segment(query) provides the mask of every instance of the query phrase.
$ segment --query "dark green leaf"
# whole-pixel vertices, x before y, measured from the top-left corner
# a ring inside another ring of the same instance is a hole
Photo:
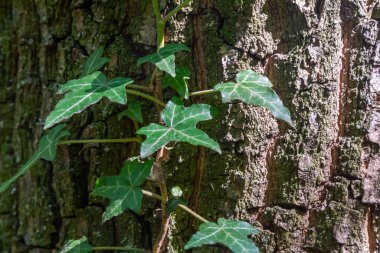
[[[134,120],[140,123],[143,123],[143,119],[141,109],[140,103],[139,102],[135,100],[128,103],[128,108],[118,114],[118,120],[119,120],[124,116],[126,116],[133,120]]]
[[[162,81],[162,84],[164,88],[166,87],[170,87],[176,90],[180,96],[186,99],[190,98],[189,97],[189,93],[188,89],[187,80],[190,79],[190,71],[186,68],[178,68],[176,71],[176,77],[173,77],[169,75],[165,75],[165,76]]]
[[[236,83],[231,82],[219,84],[214,87],[215,90],[221,91],[222,97],[223,102],[229,102],[233,100],[240,100],[246,103],[258,106],[262,106],[270,110],[275,118],[283,120],[287,122],[290,126],[295,127],[291,119],[291,116],[289,111],[283,104],[279,97],[272,88],[272,84],[267,77],[260,75],[256,73],[251,70],[246,70],[239,73],[236,79]]]
[[[233,221],[220,218],[218,220],[218,224],[211,222],[201,224],[197,233],[193,235],[190,241],[185,245],[185,249],[187,250],[194,247],[198,247],[206,244],[210,245],[219,243],[226,246],[235,253],[259,253],[259,250],[256,246],[247,236],[253,234],[257,234],[258,231],[247,222],[239,221]]]
[[[125,90],[125,86],[133,82],[133,80],[129,78],[118,78],[108,81],[107,80],[105,75],[101,72],[97,71],[92,74],[77,80],[73,80],[61,86],[59,92],[62,93],[66,93],[64,98],[60,100],[53,110],[49,115],[46,120],[44,128],[46,129],[68,118],[77,113],[81,112],[91,105],[96,103],[104,97],[107,97],[110,101],[122,104],[127,104],[127,99]]]
[[[89,56],[85,63],[84,70],[82,74],[82,77],[89,75],[96,71],[101,69],[104,65],[110,61],[110,59],[105,57],[102,57],[104,49],[104,47],[100,47]]]
[[[187,200],[185,198],[179,197],[180,198],[175,197],[171,197],[166,204],[167,211],[170,213],[174,212],[178,205],[185,205],[187,204]]]
[[[54,160],[56,156],[57,146],[60,141],[65,137],[69,136],[71,134],[67,131],[62,130],[64,129],[66,125],[62,124],[55,127],[49,131],[40,139],[38,147],[37,154],[42,158],[49,161],[53,161]]]
[[[71,240],[67,241],[62,249],[61,249],[60,253],[87,253],[92,251],[93,249],[93,247],[87,242],[87,238],[85,236],[80,239],[76,240]]]
[[[17,180],[18,178],[24,174],[40,159],[44,159],[49,161],[53,161],[56,156],[57,145],[62,139],[71,134],[68,132],[63,130],[65,126],[64,124],[55,127],[46,134],[40,139],[37,151],[34,154],[19,170],[16,174],[6,181],[0,184],[0,192],[4,191],[11,186],[13,182]]]
[[[165,72],[174,77],[176,76],[175,67],[175,53],[182,51],[190,51],[190,49],[184,45],[182,44],[169,44],[164,47],[159,49],[156,53],[138,59],[138,65],[148,62],[155,64],[157,68]]]
[[[142,191],[139,187],[145,180],[151,170],[153,164],[153,160],[150,160],[144,163],[139,162],[136,158],[132,160],[128,160],[123,166],[119,176],[108,176],[102,177],[97,180],[96,189],[92,192],[95,195],[111,199],[111,201],[104,214],[103,215],[103,223],[113,217],[122,214],[127,208],[137,213],[140,213],[143,195]]]
[[[142,143],[141,148],[140,155],[144,158],[152,154],[160,148],[172,141],[183,142],[187,142],[193,145],[199,145],[207,147],[221,154],[221,150],[219,144],[213,140],[204,132],[196,128],[196,124],[201,121],[212,119],[210,112],[210,106],[205,104],[195,104],[189,107],[185,108],[181,102],[177,99],[171,99],[166,106],[162,113],[162,119],[166,124],[168,126],[163,126],[156,124],[151,124],[146,127],[140,129],[136,132],[142,135],[146,135],[147,139]]]

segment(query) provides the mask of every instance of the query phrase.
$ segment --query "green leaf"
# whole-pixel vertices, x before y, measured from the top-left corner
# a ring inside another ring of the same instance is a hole
[[[86,61],[84,66],[84,70],[81,77],[87,76],[100,69],[107,63],[111,60],[110,59],[105,57],[102,57],[104,49],[104,47],[100,47],[90,55]]]
[[[128,103],[128,108],[125,110],[119,113],[118,114],[118,120],[120,121],[123,116],[126,116],[133,120],[134,120],[140,123],[143,123],[143,119],[141,109],[140,103],[137,101],[135,100]]]
[[[179,205],[187,205],[187,200],[185,198],[181,197],[177,198],[178,197],[171,197],[166,204],[166,206],[168,213],[173,213],[178,206]]]
[[[196,124],[201,121],[212,119],[209,105],[203,104],[195,104],[185,108],[182,103],[178,98],[176,98],[169,101],[162,113],[162,119],[166,124],[168,126],[163,126],[156,124],[151,124],[146,127],[140,129],[136,132],[142,135],[146,135],[147,139],[142,144],[140,154],[143,158],[147,157],[171,141],[183,142],[187,142],[193,145],[199,145],[207,147],[221,154],[221,150],[219,144],[213,140],[204,132],[196,128]]]
[[[153,165],[153,159],[143,163],[140,162],[136,159],[126,161],[122,168],[119,176],[108,176],[102,177],[97,180],[96,189],[92,192],[95,195],[107,198],[111,200],[109,205],[103,215],[103,223],[113,217],[121,214],[128,208],[136,213],[140,213],[143,195],[142,191],[139,187],[149,175],[150,172]]]
[[[87,253],[92,251],[93,249],[93,247],[87,242],[87,238],[85,236],[80,239],[76,240],[71,240],[67,241],[62,249],[61,249],[60,253]]]
[[[107,97],[110,101],[122,104],[127,104],[127,99],[125,90],[125,86],[133,82],[133,80],[129,78],[118,78],[108,81],[107,80],[105,75],[101,72],[97,71],[89,75],[77,80],[72,80],[61,86],[59,92],[62,93],[66,93],[64,98],[59,101],[52,112],[49,115],[46,120],[44,128],[46,129],[64,120],[69,118],[73,115],[81,112],[91,105],[96,103],[104,97]]]
[[[155,64],[156,67],[174,77],[176,76],[175,67],[175,53],[182,51],[190,51],[190,49],[189,48],[182,44],[169,44],[164,47],[159,49],[156,53],[140,58],[138,60],[137,64],[140,65],[144,63],[149,62]]]
[[[283,104],[279,97],[272,88],[272,84],[267,77],[260,75],[256,73],[251,70],[246,70],[239,73],[236,79],[236,83],[231,82],[219,84],[214,87],[215,90],[221,91],[222,98],[223,102],[229,102],[233,100],[240,100],[246,103],[258,106],[262,106],[270,110],[274,117],[285,121],[294,128],[295,127],[291,119],[291,116],[289,111]]]
[[[53,161],[56,156],[57,145],[62,139],[71,134],[68,132],[63,130],[65,126],[64,124],[55,127],[42,137],[39,142],[37,151],[33,155],[24,165],[22,165],[20,169],[16,174],[6,181],[0,184],[0,192],[3,192],[11,186],[13,182],[17,180],[21,176],[27,172],[35,163],[39,161],[39,159],[44,159],[49,161]]]
[[[190,98],[189,97],[189,93],[188,89],[187,82],[186,80],[190,79],[190,71],[186,68],[178,68],[176,71],[176,77],[173,77],[169,75],[165,75],[165,76],[162,81],[163,88],[170,87],[176,90],[180,96],[186,99]]]
[[[181,197],[183,195],[183,191],[182,190],[179,186],[176,186],[172,188],[171,189],[170,191],[172,195],[176,197]]]
[[[211,222],[204,223],[200,225],[198,232],[192,236],[191,240],[185,245],[185,249],[187,250],[191,248],[196,247],[207,244],[210,245],[219,243],[226,246],[235,253],[259,253],[259,250],[256,246],[247,236],[253,234],[257,234],[258,232],[256,229],[246,222],[240,221],[233,221],[220,218],[218,220],[218,224]]]
[[[64,129],[66,125],[65,124],[61,124],[48,131],[46,135],[45,135],[40,139],[38,147],[37,154],[38,155],[42,158],[49,161],[53,161],[54,160],[56,156],[57,146],[60,141],[65,137],[69,136],[71,134],[67,131],[62,130]]]

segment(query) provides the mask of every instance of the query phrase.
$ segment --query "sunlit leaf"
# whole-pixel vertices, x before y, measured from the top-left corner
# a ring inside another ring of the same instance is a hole
[[[125,110],[119,113],[118,114],[118,120],[119,120],[124,116],[126,116],[140,123],[143,123],[143,119],[141,109],[140,103],[137,101],[136,100],[128,102],[128,108]]]
[[[106,176],[102,177],[97,180],[96,189],[92,192],[95,195],[107,198],[111,201],[103,215],[103,223],[115,216],[119,215],[129,208],[136,213],[140,213],[143,195],[142,191],[139,187],[149,175],[153,164],[153,160],[146,161],[145,163],[140,162],[136,159],[126,161],[122,168],[119,176]]]
[[[110,59],[105,57],[102,57],[104,49],[104,47],[100,47],[89,56],[85,63],[84,69],[81,77],[83,77],[91,74],[96,71],[101,69],[104,65],[110,61]]]
[[[33,155],[19,170],[16,174],[6,181],[0,184],[0,192],[4,191],[11,186],[14,181],[24,174],[40,159],[44,159],[49,161],[53,161],[56,157],[57,145],[62,139],[71,134],[68,132],[63,130],[65,126],[63,124],[55,127],[42,137],[39,142],[37,151]]]
[[[59,91],[62,93],[66,93],[64,98],[59,101],[52,112],[49,115],[46,120],[44,128],[46,129],[64,120],[69,118],[73,115],[81,112],[91,105],[96,103],[104,97],[108,98],[112,102],[116,102],[122,104],[127,104],[127,99],[125,90],[125,86],[133,82],[133,80],[129,78],[118,78],[108,81],[107,80],[105,75],[101,72],[97,71],[89,75],[77,80],[73,80],[61,86]]]
[[[155,64],[157,68],[165,72],[174,77],[176,76],[175,65],[175,53],[182,51],[190,51],[190,49],[184,45],[182,44],[169,44],[164,47],[159,49],[156,53],[140,58],[138,60],[137,64],[140,65],[144,63],[149,62]]]
[[[93,249],[93,247],[87,242],[87,238],[85,237],[80,238],[82,239],[74,240],[70,240],[66,242],[64,246],[61,250],[60,253],[87,253],[92,251]]]
[[[262,106],[270,110],[275,118],[283,120],[287,122],[290,126],[295,127],[291,119],[291,116],[289,111],[283,104],[279,97],[272,88],[272,84],[267,77],[260,75],[256,73],[251,70],[246,70],[239,73],[236,79],[237,83],[231,82],[219,84],[214,87],[215,90],[221,91],[222,98],[223,102],[229,102],[233,100],[240,100],[246,103],[258,106]]]
[[[190,98],[189,97],[189,93],[188,89],[187,80],[190,79],[190,71],[186,68],[178,68],[176,71],[176,77],[173,77],[169,75],[165,75],[165,76],[162,81],[162,84],[164,88],[166,87],[170,87],[176,90],[180,96],[186,99]]]
[[[172,141],[183,142],[187,142],[193,145],[199,145],[207,147],[221,154],[221,150],[219,144],[210,138],[206,133],[201,130],[196,128],[196,124],[201,121],[212,119],[209,105],[203,104],[195,104],[185,108],[179,99],[171,99],[166,106],[162,113],[162,119],[166,125],[166,126],[155,124],[151,124],[146,127],[140,129],[136,132],[141,135],[146,135],[147,139],[142,143],[141,148],[140,155],[144,158],[152,154],[160,148]]]
[[[211,222],[201,224],[197,233],[193,235],[189,242],[185,246],[186,250],[204,245],[222,244],[226,246],[235,253],[259,253],[259,249],[257,247],[247,236],[253,234],[257,234],[258,231],[247,222],[227,220],[220,217],[218,220],[218,224]]]
[[[181,197],[183,195],[183,191],[182,190],[179,186],[174,186],[176,187],[172,187],[170,191],[173,196],[177,197]]]

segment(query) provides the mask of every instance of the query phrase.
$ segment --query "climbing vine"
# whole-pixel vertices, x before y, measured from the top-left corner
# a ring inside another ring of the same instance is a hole
[[[175,67],[175,53],[191,51],[185,44],[165,44],[164,37],[165,26],[169,19],[192,1],[185,0],[165,16],[161,16],[158,0],[152,0],[157,26],[157,49],[156,53],[140,58],[136,64],[155,64],[155,69],[152,74],[150,86],[137,85],[132,78],[119,77],[109,80],[100,69],[111,60],[103,56],[103,48],[98,49],[90,55],[84,66],[82,74],[78,79],[71,80],[59,87],[58,93],[65,95],[55,106],[46,119],[44,129],[50,129],[40,140],[36,153],[20,168],[19,172],[8,180],[0,184],[0,193],[8,188],[40,159],[51,161],[55,159],[58,145],[94,143],[140,143],[140,156],[127,159],[118,176],[104,176],[98,179],[92,194],[109,199],[109,204],[103,215],[103,223],[127,210],[140,213],[144,195],[161,201],[162,217],[161,231],[153,247],[153,253],[164,252],[170,214],[179,207],[202,222],[198,230],[185,245],[185,250],[207,244],[223,244],[235,253],[248,252],[259,252],[258,248],[247,236],[258,233],[256,229],[246,222],[220,218],[214,223],[201,216],[186,206],[187,201],[182,196],[182,190],[178,187],[174,187],[168,192],[162,164],[167,161],[169,150],[165,147],[172,142],[184,142],[208,148],[220,154],[223,153],[218,143],[197,127],[197,123],[213,119],[215,108],[205,104],[191,104],[186,107],[184,101],[191,97],[212,94],[221,94],[222,102],[227,103],[237,99],[248,104],[267,108],[275,118],[282,120],[294,128],[289,111],[275,92],[269,79],[251,70],[244,70],[238,73],[234,82],[220,83],[210,90],[204,90],[190,93],[187,84],[191,73],[186,67]],[[65,140],[70,134],[61,123],[103,99],[106,98],[112,102],[127,105],[127,109],[118,114],[119,119],[126,116],[134,122],[136,131],[135,137],[121,139]],[[119,250],[145,252],[145,250],[121,246],[93,247],[85,237],[68,241],[61,250],[62,253],[85,253],[97,250]],[[129,101],[128,96],[137,96],[156,104],[159,121],[154,123],[144,122],[139,101]],[[141,187],[149,176],[156,182],[160,189],[160,194],[145,190]],[[166,101],[163,101],[163,88],[171,88],[179,94]]]

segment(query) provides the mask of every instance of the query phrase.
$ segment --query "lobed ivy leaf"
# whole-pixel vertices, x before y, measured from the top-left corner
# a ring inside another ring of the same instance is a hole
[[[190,49],[184,45],[182,44],[168,44],[162,48],[158,49],[157,53],[151,54],[141,58],[139,58],[137,64],[138,66],[144,63],[149,62],[155,64],[156,67],[174,77],[176,76],[175,67],[175,53],[182,51],[190,51]]]
[[[53,161],[56,157],[57,145],[62,139],[71,134],[67,131],[63,130],[65,126],[64,124],[55,127],[42,137],[39,142],[37,151],[33,155],[19,170],[16,174],[6,181],[0,184],[0,192],[3,192],[11,186],[13,182],[17,180],[21,176],[27,172],[33,165],[41,159],[44,159],[49,161]]]
[[[196,247],[207,244],[210,245],[219,243],[224,245],[228,247],[232,252],[237,253],[259,253],[259,249],[257,247],[247,236],[252,234],[256,234],[259,232],[247,222],[239,221],[233,221],[220,218],[218,220],[218,224],[211,222],[201,224],[197,233],[193,235],[189,242],[185,246],[186,251],[191,248]]]
[[[87,253],[93,251],[93,247],[87,242],[87,238],[85,236],[80,239],[76,240],[70,240],[66,242],[64,246],[61,250],[60,253]]]
[[[272,88],[272,84],[267,77],[260,75],[256,73],[251,70],[246,70],[239,73],[236,79],[236,83],[231,82],[219,84],[213,88],[221,92],[223,102],[229,102],[233,100],[240,100],[248,104],[262,106],[270,110],[274,117],[286,121],[291,127],[295,128],[294,124],[293,124],[289,110],[285,107],[279,97]]]
[[[52,112],[50,113],[45,122],[44,129],[46,129],[64,120],[69,118],[73,115],[81,112],[91,105],[96,103],[104,97],[107,97],[110,101],[122,104],[127,104],[127,99],[125,90],[125,86],[133,82],[133,80],[129,78],[118,78],[108,81],[107,80],[105,75],[101,72],[97,71],[89,75],[77,80],[72,80],[61,86],[58,93],[66,93],[64,98],[59,101]]]
[[[96,71],[101,69],[104,65],[110,61],[110,59],[105,57],[102,57],[104,49],[104,47],[100,47],[89,56],[85,63],[83,72],[81,77],[83,77],[91,74]]]
[[[140,154],[142,158],[147,157],[171,141],[183,142],[187,142],[193,145],[199,145],[207,147],[221,154],[221,150],[219,144],[210,138],[206,133],[201,130],[196,128],[196,124],[201,121],[212,119],[210,108],[211,106],[204,104],[195,104],[185,108],[182,103],[177,97],[169,101],[162,113],[162,120],[168,126],[164,126],[156,124],[151,124],[138,130],[137,133],[141,135],[146,135],[147,139],[142,144]]]
[[[187,80],[190,79],[190,71],[186,68],[178,68],[176,71],[176,75],[177,76],[173,77],[169,75],[165,75],[165,76],[162,81],[163,88],[170,87],[176,90],[180,96],[186,99],[190,98],[189,97],[189,93],[188,89]]]
[[[141,109],[140,102],[135,100],[128,103],[128,108],[125,110],[119,113],[118,114],[118,120],[122,120],[120,119],[124,116],[130,117],[129,118],[136,121],[140,123],[143,123],[143,119]]]
[[[136,159],[132,159],[125,162],[122,168],[119,176],[105,176],[98,179],[96,184],[96,188],[92,194],[110,199],[110,203],[103,215],[103,223],[113,217],[121,214],[128,208],[136,213],[140,213],[143,194],[141,188],[138,187],[144,183],[145,179],[149,176],[153,164],[153,160],[149,160],[143,164]]]

